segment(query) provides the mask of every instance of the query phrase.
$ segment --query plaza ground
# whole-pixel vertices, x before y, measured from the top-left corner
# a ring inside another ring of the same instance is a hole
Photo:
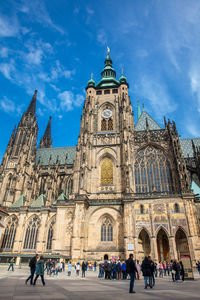
[[[15,272],[7,271],[7,266],[0,266],[0,300],[22,300],[57,299],[55,300],[64,299],[81,299],[85,300],[100,299],[106,300],[107,299],[124,299],[151,300],[156,299],[160,300],[171,299],[200,299],[200,276],[195,273],[195,280],[175,283],[171,282],[171,277],[165,277],[162,279],[156,279],[156,288],[145,290],[143,278],[140,280],[135,282],[135,288],[136,294],[128,294],[129,281],[116,280],[114,281],[106,280],[97,278],[98,272],[94,272],[90,271],[86,273],[86,278],[76,277],[76,276],[73,270],[71,278],[68,278],[67,273],[59,273],[58,278],[45,276],[46,286],[42,286],[40,277],[38,280],[36,286],[30,286],[30,284],[25,285],[25,280],[29,274],[29,270],[26,266],[19,269],[15,268]]]

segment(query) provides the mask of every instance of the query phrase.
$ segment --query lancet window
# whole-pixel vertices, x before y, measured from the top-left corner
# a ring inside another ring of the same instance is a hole
[[[113,241],[113,226],[111,221],[110,218],[107,217],[103,219],[101,227],[101,241],[107,242],[109,241]]]
[[[135,166],[135,175],[136,193],[169,192],[173,192],[173,187],[172,174],[169,161],[167,159],[166,155],[161,150],[151,146],[149,146],[139,151],[136,157]]]
[[[36,246],[38,234],[40,223],[39,219],[37,217],[33,217],[29,222],[28,226],[26,230],[25,238],[24,243],[24,249],[36,249]]]
[[[46,249],[49,250],[53,249],[52,248],[52,243],[54,231],[54,227],[55,221],[52,221],[49,227],[47,241],[47,245]]]
[[[107,119],[102,119],[101,124],[101,131],[112,131],[113,129],[113,119],[111,118]]]
[[[105,185],[106,184],[113,184],[113,164],[111,159],[107,157],[103,160],[101,167],[101,184]]]
[[[16,216],[13,216],[8,222],[4,232],[1,248],[4,249],[12,249],[14,244],[16,232],[16,229],[18,224],[18,220]]]

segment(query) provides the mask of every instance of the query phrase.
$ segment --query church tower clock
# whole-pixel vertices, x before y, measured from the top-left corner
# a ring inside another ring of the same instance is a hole
[[[133,183],[130,179],[129,175],[132,171],[130,161],[131,153],[129,147],[134,128],[134,122],[132,108],[128,91],[129,86],[123,72],[119,80],[116,79],[116,73],[112,65],[112,61],[110,57],[109,49],[108,49],[104,68],[101,74],[101,80],[97,85],[91,77],[86,88],[86,95],[81,122],[80,134],[78,139],[77,152],[77,156],[75,162],[74,185],[74,193],[80,195],[86,195],[90,199],[103,198],[108,199],[110,193],[115,194],[115,198],[121,198],[123,193],[130,193],[133,189]]]

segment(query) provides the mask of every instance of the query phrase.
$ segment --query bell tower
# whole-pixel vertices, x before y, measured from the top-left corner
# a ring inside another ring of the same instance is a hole
[[[130,143],[134,128],[134,121],[132,107],[128,91],[129,86],[127,80],[122,71],[121,77],[117,81],[115,72],[110,55],[110,49],[108,48],[103,70],[101,73],[101,79],[96,85],[92,75],[86,87],[86,97],[83,110],[76,154],[74,178],[74,193],[77,195],[86,195],[90,198],[107,198],[114,194],[116,198],[120,197],[125,193],[130,193],[133,189],[133,183],[130,179],[129,175],[132,171],[130,162],[131,158]]]

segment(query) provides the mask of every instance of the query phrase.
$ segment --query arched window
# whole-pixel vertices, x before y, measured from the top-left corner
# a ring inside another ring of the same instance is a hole
[[[40,224],[39,219],[35,216],[30,220],[27,228],[26,231],[24,243],[24,249],[36,249],[36,245],[38,233],[39,228]]]
[[[179,213],[180,212],[180,208],[178,204],[176,202],[174,205],[174,211],[175,213]]]
[[[49,227],[47,241],[47,245],[46,249],[49,250],[53,249],[52,248],[52,242],[54,230],[54,227],[55,221],[52,221]]]
[[[144,214],[144,205],[140,205],[140,214]]]
[[[101,124],[101,130],[104,131],[112,131],[113,129],[113,119],[111,118],[107,119],[102,119]]]
[[[113,241],[113,228],[112,223],[110,219],[110,218],[107,217],[103,219],[101,227],[101,241],[107,242],[108,241]]]
[[[113,167],[112,160],[106,157],[103,161],[101,167],[101,184],[113,184]]]
[[[13,216],[8,222],[4,232],[3,239],[1,247],[3,249],[12,249],[14,244],[16,232],[17,224],[18,226],[18,221],[16,216]]]
[[[134,168],[135,166],[135,175],[136,193],[159,192],[173,192],[173,188],[172,175],[170,165],[165,154],[160,150],[152,146],[148,146],[137,153]]]

